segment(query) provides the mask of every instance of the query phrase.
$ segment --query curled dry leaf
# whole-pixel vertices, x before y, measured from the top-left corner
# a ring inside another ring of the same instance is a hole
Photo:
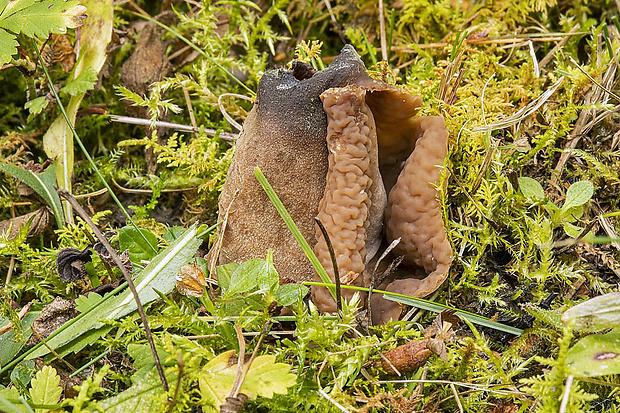
[[[92,260],[91,255],[92,251],[90,245],[81,251],[81,250],[74,248],[64,248],[58,252],[56,261],[58,272],[60,276],[60,280],[64,282],[72,282],[84,278],[86,275],[85,263]]]
[[[414,340],[393,349],[384,354],[382,361],[382,368],[389,374],[395,375],[399,372],[413,371],[423,366],[428,360],[431,354],[435,354],[444,360],[447,360],[447,352],[445,344],[451,340],[454,334],[453,326],[457,324],[460,319],[454,314],[455,310],[445,310],[439,314],[428,328],[423,331],[425,338],[421,340]]]
[[[49,227],[50,219],[50,215],[48,210],[45,206],[37,210],[27,214],[6,220],[0,222],[0,233],[5,233],[10,231],[8,238],[11,239],[17,235],[21,227],[30,223],[27,234],[27,238],[35,237],[41,234]]]
[[[63,10],[63,20],[66,27],[71,28],[76,28],[82,26],[82,22],[87,16],[86,11],[87,13],[87,8],[78,4]]]
[[[192,297],[201,297],[203,294],[203,287],[206,286],[206,280],[203,272],[199,266],[195,265],[185,265],[179,269],[178,275],[176,277],[176,287],[180,294]]]
[[[406,372],[415,370],[423,366],[428,360],[432,352],[427,347],[429,341],[427,338],[422,340],[414,340],[393,349],[384,354],[384,358],[382,360],[382,367],[388,374],[395,375],[401,372]]]

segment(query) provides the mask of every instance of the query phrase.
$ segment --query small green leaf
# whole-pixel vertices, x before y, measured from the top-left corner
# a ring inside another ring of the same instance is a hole
[[[22,389],[25,393],[32,379],[35,369],[35,365],[34,361],[30,360],[26,360],[19,363],[12,371],[10,375],[11,382],[18,388]]]
[[[308,288],[302,285],[298,284],[294,284],[285,284],[280,286],[277,291],[275,295],[276,301],[278,305],[285,306],[289,306],[294,304],[301,300],[306,296],[308,292]]]
[[[28,109],[30,114],[34,115],[38,114],[48,106],[49,102],[49,101],[46,96],[42,96],[37,98],[36,98],[29,101],[24,105],[25,109]]]
[[[278,286],[279,282],[279,276],[273,264],[273,251],[268,249],[266,258],[264,264],[264,268],[263,273],[258,276],[258,286],[260,290],[264,291],[268,291],[274,289]]]
[[[232,262],[227,264],[221,265],[216,267],[216,272],[218,284],[223,291],[228,291],[230,284],[230,282],[232,275],[239,265],[236,263]]]
[[[64,218],[60,199],[54,187],[56,180],[53,166],[48,167],[44,172],[36,174],[28,170],[13,165],[0,162],[0,170],[5,172],[18,179],[28,186],[44,199],[52,209],[59,228],[64,228]]]
[[[81,295],[75,299],[75,308],[79,313],[83,312],[87,310],[101,300],[103,298],[99,293],[92,292],[87,295]]]
[[[595,297],[577,305],[564,312],[561,319],[564,324],[574,323],[574,329],[583,332],[594,332],[609,328],[615,328],[620,327],[620,292],[614,292]]]
[[[157,238],[153,233],[145,229],[140,230],[144,236],[144,238],[140,235],[136,229],[130,226],[127,226],[120,229],[118,237],[120,249],[122,251],[129,250],[130,259],[134,263],[139,263],[143,260],[150,260],[156,255],[157,245],[158,245]],[[145,237],[148,242],[149,244],[145,241]]]
[[[71,96],[75,96],[81,94],[83,94],[87,91],[94,89],[94,86],[97,81],[97,74],[93,68],[87,67],[79,73],[75,79],[71,79],[64,87],[60,89],[60,92],[65,93]]]
[[[562,207],[562,212],[574,207],[583,205],[589,201],[592,197],[594,193],[594,185],[589,181],[580,181],[573,184],[568,188],[565,201]]]
[[[544,191],[540,183],[534,179],[529,177],[519,177],[518,181],[521,192],[525,197],[534,200],[540,200],[544,199],[545,195]]]
[[[168,230],[164,233],[163,237],[166,241],[171,242],[172,242],[182,235],[185,231],[185,228],[181,226],[175,226],[168,228]]]
[[[5,388],[0,390],[0,411],[10,413],[29,413],[20,401],[20,394],[14,386],[10,388]]]
[[[21,320],[21,324],[23,331],[23,337],[21,341],[15,341],[15,335],[13,329],[1,335],[0,336],[0,367],[3,367],[7,364],[12,361],[29,339],[32,333],[30,327],[35,320],[40,314],[40,312],[30,312]],[[0,317],[0,326],[5,326],[9,321],[9,320],[1,316]]]
[[[265,261],[262,259],[251,259],[238,266],[233,273],[230,279],[230,284],[227,290],[223,290],[223,295],[227,297],[235,296],[236,295],[253,291],[258,285],[258,279],[265,276],[266,268]]]
[[[151,413],[164,412],[168,410],[167,393],[163,390],[162,385],[156,370],[153,369],[145,375],[137,379],[138,373],[131,378],[135,382],[132,386],[112,397],[99,401],[98,404],[106,413],[124,413],[128,412],[137,413]],[[176,378],[173,376],[168,376],[168,380],[172,382]]]
[[[34,404],[45,404],[50,405],[58,402],[62,393],[62,389],[59,385],[60,381],[60,377],[53,367],[47,365],[37,372],[36,376],[32,379],[30,393],[31,399]],[[36,409],[36,413],[41,413],[49,411],[49,409]]]
[[[565,232],[569,237],[577,239],[581,234],[583,232],[584,228],[579,227],[568,222],[566,222],[563,226]],[[594,233],[593,235],[592,231],[588,231],[582,238],[583,239],[587,242],[590,242],[594,237]]]
[[[605,334],[598,334],[590,335],[581,339],[568,351],[566,359],[566,365],[574,370],[580,375],[588,377],[616,374],[620,374],[620,329],[616,328]]]

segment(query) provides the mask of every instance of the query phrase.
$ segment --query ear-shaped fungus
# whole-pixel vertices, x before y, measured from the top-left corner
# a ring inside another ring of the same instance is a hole
[[[385,211],[388,241],[400,237],[401,241],[396,253],[405,256],[405,262],[424,269],[429,275],[422,280],[406,279],[397,280],[388,285],[388,290],[419,296],[427,295],[438,287],[447,276],[452,254],[443,225],[436,187],[439,182],[439,169],[446,155],[448,134],[441,117],[415,118],[422,100],[400,88],[370,78],[354,49],[347,45],[329,68],[317,73],[299,70],[266,72],[259,84],[257,100],[245,123],[220,201],[220,219],[226,221],[219,234],[221,245],[220,263],[264,257],[268,248],[275,249],[274,264],[281,278],[292,281],[302,281],[317,277],[302,251],[253,176],[255,165],[262,169],[306,239],[315,249],[316,256],[333,279],[334,273],[326,242],[314,222],[316,215],[326,228],[334,249],[342,283],[369,286],[367,267],[382,243]],[[376,294],[373,298],[373,318],[379,323],[398,318],[400,307]],[[321,311],[335,311],[335,303],[325,287],[312,288],[313,301]],[[353,294],[343,290],[344,298]]]
[[[440,168],[447,154],[448,134],[442,117],[423,117],[415,120],[414,134],[419,137],[413,152],[406,162],[395,185],[390,192],[386,212],[386,235],[389,242],[398,238],[402,240],[394,250],[394,254],[404,256],[404,263],[423,268],[428,275],[422,279],[401,279],[391,282],[386,289],[393,292],[418,297],[423,297],[435,291],[447,277],[452,259],[452,249],[447,237],[437,196],[437,185],[440,180]],[[390,319],[397,320],[400,314],[400,308],[393,302],[389,302],[381,297],[373,298],[373,317],[379,322],[385,322]]]

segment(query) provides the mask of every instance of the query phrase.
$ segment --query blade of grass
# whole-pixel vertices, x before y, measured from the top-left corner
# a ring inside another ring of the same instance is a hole
[[[412,306],[425,310],[439,313],[444,310],[454,310],[458,316],[466,319],[475,324],[516,335],[518,336],[522,334],[523,330],[500,323],[492,321],[489,319],[479,315],[456,308],[422,299],[383,290],[373,289],[373,293],[382,293],[386,299]],[[334,286],[334,283],[303,282],[304,285],[313,286],[321,286],[325,287]],[[341,288],[368,292],[368,288],[354,286],[342,285]]]
[[[53,94],[64,117],[77,143],[98,177],[101,181],[114,201],[132,225],[154,252],[156,252],[156,247],[150,244],[127,211],[103,176],[78,135],[73,125],[57,92],[52,79],[44,63],[39,50],[34,39],[32,39],[32,44],[37,55],[38,60],[44,72],[52,93]]]
[[[255,176],[278,212],[282,218],[311,263],[318,275],[323,280],[334,299],[336,299],[335,286],[309,245],[301,233],[270,184],[258,166],[254,170]]]

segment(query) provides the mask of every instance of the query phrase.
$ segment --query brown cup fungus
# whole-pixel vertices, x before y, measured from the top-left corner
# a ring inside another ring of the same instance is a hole
[[[329,275],[334,280],[334,272],[326,243],[313,220],[317,216],[325,227],[333,245],[341,281],[346,284],[369,287],[372,260],[386,243],[401,238],[393,253],[404,256],[403,268],[394,279],[389,279],[381,286],[390,291],[421,297],[435,291],[447,277],[453,252],[447,238],[437,197],[440,171],[447,153],[448,134],[442,117],[415,117],[422,103],[420,98],[401,88],[371,79],[358,55],[351,46],[345,46],[341,53],[326,70],[301,76],[298,71],[275,70],[266,72],[260,81],[256,101],[245,122],[219,203],[220,217],[224,222],[218,236],[218,249],[211,252],[212,260],[219,251],[219,264],[264,257],[269,249],[274,250],[274,264],[281,278],[286,281],[320,280],[299,246],[253,175],[254,167],[260,167]],[[372,294],[373,322],[379,323],[398,319],[400,312],[399,304],[384,299],[382,294]],[[321,311],[332,312],[336,310],[335,302],[325,287],[312,288],[312,299]],[[416,267],[427,275],[420,279],[414,275]],[[354,293],[343,288],[343,297],[349,299]]]

